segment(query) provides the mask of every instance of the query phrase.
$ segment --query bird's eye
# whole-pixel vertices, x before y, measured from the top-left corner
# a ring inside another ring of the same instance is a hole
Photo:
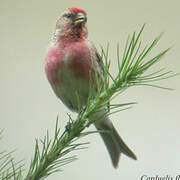
[[[71,18],[72,16],[72,14],[68,13],[64,15],[66,18]]]

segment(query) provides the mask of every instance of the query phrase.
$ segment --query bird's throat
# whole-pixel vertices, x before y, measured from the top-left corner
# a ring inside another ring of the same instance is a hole
[[[86,27],[77,27],[75,28],[70,28],[65,30],[59,31],[61,30],[56,30],[53,36],[53,41],[57,43],[60,42],[58,43],[63,43],[63,44],[72,42],[76,42],[84,40],[87,38],[88,32]]]

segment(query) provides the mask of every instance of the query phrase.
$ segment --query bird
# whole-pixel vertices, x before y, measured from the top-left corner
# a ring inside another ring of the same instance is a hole
[[[77,7],[69,7],[61,14],[56,23],[53,35],[48,48],[45,60],[45,72],[48,80],[53,90],[56,95],[70,110],[74,112],[78,112],[79,106],[82,108],[87,104],[90,88],[90,84],[91,80],[90,73],[93,77],[97,73],[99,78],[103,81],[104,72],[104,68],[102,59],[93,43],[88,40],[87,15],[87,12],[81,8]],[[106,131],[111,133],[100,133],[111,159],[113,167],[117,168],[120,157],[122,153],[135,160],[137,159],[136,155],[133,152],[125,143],[118,133],[108,116],[94,122],[95,127],[99,131]]]

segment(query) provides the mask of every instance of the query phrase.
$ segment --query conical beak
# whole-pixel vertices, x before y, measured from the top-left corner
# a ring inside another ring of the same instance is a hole
[[[81,24],[85,24],[87,20],[86,16],[82,13],[78,13],[75,18],[74,20],[74,24],[75,26],[79,26]]]

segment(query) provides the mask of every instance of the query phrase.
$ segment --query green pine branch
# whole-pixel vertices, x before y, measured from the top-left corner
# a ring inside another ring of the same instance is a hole
[[[68,115],[69,120],[67,125],[63,133],[60,133],[60,129],[58,125],[58,119],[57,117],[55,132],[54,137],[50,139],[48,131],[43,140],[36,140],[36,143],[34,152],[34,156],[30,164],[25,180],[36,180],[43,179],[51,174],[61,170],[62,166],[63,166],[77,159],[77,156],[69,156],[71,152],[79,149],[86,148],[87,143],[78,143],[77,140],[92,133],[100,132],[98,131],[88,132],[84,132],[84,130],[96,121],[100,119],[104,116],[108,116],[112,114],[129,108],[136,103],[132,102],[130,103],[116,104],[110,104],[111,100],[119,94],[123,92],[130,87],[135,86],[143,85],[161,88],[164,89],[171,89],[154,84],[154,82],[173,77],[177,75],[172,73],[171,71],[164,71],[164,69],[161,69],[152,73],[145,74],[149,69],[159,62],[164,55],[169,51],[169,48],[161,52],[152,58],[148,56],[152,49],[156,47],[161,37],[161,35],[154,39],[150,45],[143,48],[141,48],[141,40],[140,40],[145,24],[138,33],[134,32],[132,36],[128,37],[122,59],[120,56],[120,51],[118,44],[117,49],[118,75],[114,78],[110,73],[110,63],[108,54],[109,50],[109,46],[105,51],[102,47],[102,58],[104,62],[104,78],[103,82],[98,80],[98,75],[96,75],[95,82],[95,86],[91,87],[90,89],[88,101],[86,106],[83,110],[79,108],[79,112],[76,119],[72,119],[70,115]],[[92,120],[95,115],[95,120]],[[99,113],[103,111],[102,108],[104,113]],[[110,84],[110,80],[112,83]],[[78,93],[77,96],[78,99]]]
[[[13,157],[13,155],[14,151],[8,152],[4,151],[0,151],[0,180],[9,180],[13,179],[16,180],[21,180],[22,178],[22,168],[23,166],[22,161],[15,161]],[[0,130],[0,141],[2,138],[2,132],[4,131]]]

